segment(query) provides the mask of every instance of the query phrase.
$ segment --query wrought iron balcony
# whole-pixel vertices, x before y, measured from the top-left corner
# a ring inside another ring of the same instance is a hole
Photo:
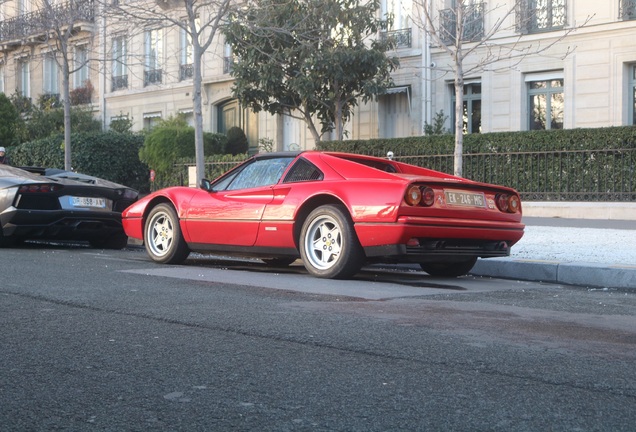
[[[390,40],[395,48],[410,48],[412,45],[412,28],[407,28],[405,29],[393,30],[380,33],[380,39],[384,41],[385,40]]]
[[[0,22],[0,42],[7,45],[13,41],[17,43],[29,38],[44,34],[53,27],[51,23],[60,23],[80,28],[82,23],[94,23],[94,4],[93,0],[71,0],[61,4],[57,5],[50,8],[28,13],[4,20]]]
[[[484,5],[482,2],[464,5],[461,10],[463,18],[460,27],[462,34],[460,40],[469,42],[480,40],[484,35]],[[457,18],[458,13],[456,8],[440,10],[440,37],[445,44],[450,45],[455,45],[458,39],[457,32],[458,23]]]
[[[621,0],[620,5],[620,10],[619,15],[622,20],[632,20],[636,19],[636,0]]]
[[[148,70],[144,71],[144,86],[147,86],[153,84],[158,84],[162,83],[162,69],[151,69],[153,70]]]
[[[180,66],[180,80],[182,81],[184,80],[193,78],[193,64],[183,64],[181,65]]]
[[[122,75],[118,76],[112,76],[112,91],[129,88],[128,87],[128,75]]]

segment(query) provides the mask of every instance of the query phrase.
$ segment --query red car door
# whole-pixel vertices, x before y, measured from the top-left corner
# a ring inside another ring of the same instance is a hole
[[[190,243],[221,244],[241,246],[251,246],[255,243],[261,218],[266,205],[272,201],[273,197],[272,186],[239,190],[213,192],[201,191],[195,195],[191,201],[185,221],[185,227],[190,238]]]
[[[265,208],[274,198],[273,188],[279,181],[294,157],[273,157],[259,159],[242,166],[235,171],[230,173],[214,184],[211,191],[201,191],[192,198],[185,220],[185,226],[191,243],[218,244],[241,246],[253,246],[256,241],[260,223]]]

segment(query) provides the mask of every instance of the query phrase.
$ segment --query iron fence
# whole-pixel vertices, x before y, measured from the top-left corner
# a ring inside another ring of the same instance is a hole
[[[605,201],[636,202],[636,148],[623,148],[621,149],[549,151],[541,152],[519,152],[463,154],[463,176],[474,180],[514,187],[525,201]],[[453,174],[453,155],[397,155],[393,159]]]
[[[619,149],[546,151],[536,152],[514,152],[468,153],[463,155],[463,177],[478,181],[512,187],[518,191],[524,201],[636,202],[636,148],[621,148]],[[453,174],[453,154],[418,155],[394,152],[394,160]],[[162,180],[154,185],[155,188],[178,184],[188,185],[188,169],[193,163],[176,164],[173,176]],[[241,161],[205,162],[205,177],[214,179]],[[385,152],[375,151],[374,156],[385,157]]]

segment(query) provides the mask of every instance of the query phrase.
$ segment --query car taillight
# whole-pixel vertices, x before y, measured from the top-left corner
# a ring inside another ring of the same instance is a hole
[[[510,213],[515,213],[519,212],[520,208],[520,201],[518,196],[504,193],[496,195],[496,204],[500,211]]]
[[[413,206],[430,206],[434,204],[435,200],[435,193],[433,189],[429,187],[412,185],[408,189],[405,195],[405,200],[408,205]]]
[[[417,186],[410,186],[407,191],[405,195],[405,199],[406,203],[412,206],[414,206],[418,205],[421,201],[422,197],[422,193],[419,187]]]
[[[433,189],[429,187],[425,187],[422,191],[422,204],[425,206],[431,206],[434,204],[435,200],[435,193]]]
[[[19,187],[19,193],[23,194],[34,193],[45,193],[56,192],[62,189],[62,185],[52,184],[31,184],[29,185],[23,185]]]

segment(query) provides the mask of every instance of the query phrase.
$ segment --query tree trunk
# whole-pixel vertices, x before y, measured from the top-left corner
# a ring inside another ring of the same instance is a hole
[[[463,168],[463,106],[464,78],[462,48],[462,41],[464,26],[463,2],[460,2],[456,9],[455,47],[454,60],[456,73],[454,82],[455,92],[455,138],[454,161],[454,175],[462,177]]]
[[[193,38],[193,108],[195,136],[195,151],[196,173],[196,183],[197,187],[205,176],[204,138],[203,133],[202,104],[202,72],[201,61],[203,53],[200,45],[197,39]]]
[[[72,170],[71,135],[71,112],[70,89],[70,72],[66,50],[62,50],[63,60],[62,58],[63,88],[63,100],[64,122],[64,168],[67,172]]]

